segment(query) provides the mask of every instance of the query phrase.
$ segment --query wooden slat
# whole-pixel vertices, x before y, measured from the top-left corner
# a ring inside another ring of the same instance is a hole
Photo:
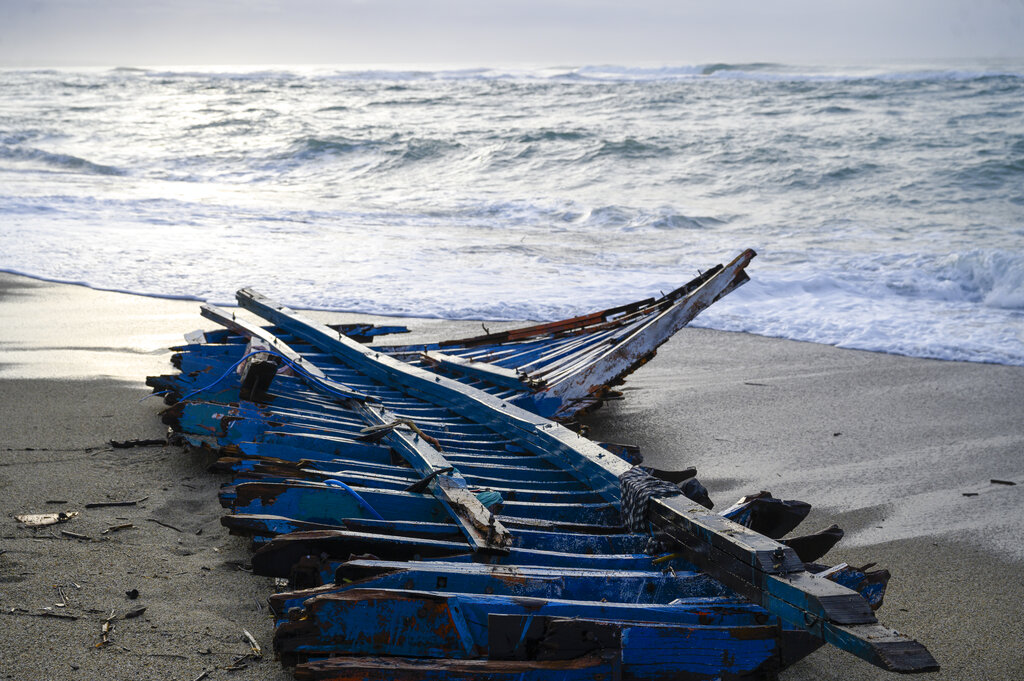
[[[506,387],[518,390],[528,390],[534,386],[527,376],[506,368],[485,362],[479,362],[464,358],[435,351],[422,352],[422,357],[427,363],[443,369],[470,377],[479,378],[494,385]]]

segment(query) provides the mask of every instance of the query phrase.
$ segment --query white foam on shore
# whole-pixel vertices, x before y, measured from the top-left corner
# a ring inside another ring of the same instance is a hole
[[[757,259],[748,269],[753,280],[704,312],[692,325],[834,345],[840,347],[938,359],[1024,365],[1024,309],[1021,305],[1024,266],[1021,254],[976,252],[921,260],[916,267],[835,274],[826,270],[759,270]],[[371,314],[453,319],[513,320],[550,320],[584,313],[666,291],[685,282],[676,268],[647,271],[625,271],[616,276],[599,270],[539,271],[510,285],[516,259],[510,256],[490,272],[460,270],[457,257],[434,260],[431,270],[417,270],[409,259],[398,264],[398,275],[379,271],[381,263],[367,262],[353,269],[342,259],[308,264],[304,270],[262,268],[258,276],[241,268],[194,270],[187,279],[176,279],[169,268],[154,272],[157,262],[150,262],[146,281],[137,275],[133,285],[119,285],[96,264],[90,278],[72,280],[26,268],[2,268],[7,271],[106,290],[186,300],[208,299],[221,304],[232,304],[234,289],[248,284],[294,307]],[[243,261],[259,259],[257,250],[239,254]],[[187,292],[202,281],[203,295]]]

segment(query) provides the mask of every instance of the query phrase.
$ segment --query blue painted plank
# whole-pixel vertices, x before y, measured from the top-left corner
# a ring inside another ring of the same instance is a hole
[[[438,592],[376,589],[355,589],[350,591],[317,596],[305,602],[305,617],[298,621],[281,623],[275,635],[275,648],[281,651],[305,654],[328,654],[334,652],[359,655],[386,655],[464,658],[484,657],[487,653],[489,615],[532,615],[536,617],[563,617],[680,625],[688,628],[687,635],[700,637],[704,627],[728,627],[765,626],[765,612],[757,607],[720,598],[706,599],[701,598],[683,599],[675,605],[637,605],[470,594],[447,594]]]
[[[308,590],[275,594],[268,600],[272,610],[279,619],[311,597],[357,589],[384,589],[509,596],[593,602],[610,602],[626,604],[668,604],[677,599],[710,598],[718,597],[735,599],[735,595],[706,575],[690,571],[679,571],[674,574],[657,571],[618,571],[520,566],[497,566],[468,563],[353,560],[338,567],[336,583]]]
[[[238,513],[280,515],[303,521],[331,524],[348,517],[361,518],[375,517],[372,513],[349,493],[337,488],[315,483],[297,484],[267,483],[243,483],[237,487],[233,510]],[[435,522],[439,522],[448,518],[448,514],[433,496],[403,492],[363,489],[358,493],[374,511],[385,519],[400,520],[412,517]]]

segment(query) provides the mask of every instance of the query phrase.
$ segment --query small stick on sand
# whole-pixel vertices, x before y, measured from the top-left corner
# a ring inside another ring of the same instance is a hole
[[[146,520],[171,529],[182,534],[183,530],[182,530],[174,526],[159,520],[151,518],[147,518]]]
[[[61,535],[71,538],[81,540],[85,540],[92,541],[92,538],[86,535],[81,534],[65,530],[61,530]]]
[[[134,506],[148,499],[150,497],[148,496],[135,500],[103,502],[93,502],[85,504],[85,508],[117,507],[124,506]]]
[[[250,645],[254,659],[262,659],[262,649],[251,633],[244,629],[243,628],[243,633]]]

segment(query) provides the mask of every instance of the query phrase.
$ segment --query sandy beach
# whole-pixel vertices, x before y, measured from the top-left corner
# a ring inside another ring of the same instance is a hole
[[[638,444],[651,466],[694,466],[720,508],[758,489],[815,505],[802,530],[813,531],[838,522],[847,536],[824,560],[859,565],[873,561],[893,574],[879,620],[926,643],[944,669],[928,679],[1020,679],[1024,668],[1024,587],[1024,368],[915,359],[739,334],[686,328],[625,384],[625,397],[588,417],[592,438]],[[217,489],[226,478],[206,472],[209,459],[164,445],[117,449],[109,441],[162,438],[159,398],[147,399],[146,375],[171,372],[168,349],[188,331],[205,326],[196,303],[124,295],[0,274],[0,615],[0,677],[12,679],[195,679],[208,670],[207,678],[289,679],[272,655],[272,624],[264,601],[274,588],[271,580],[250,574],[248,544],[221,528]],[[783,674],[783,680],[895,678],[835,649],[823,649]],[[480,322],[405,320],[415,333],[402,341],[477,332]],[[80,512],[68,522],[32,530],[15,521],[15,513]],[[225,670],[251,650],[242,630],[250,631],[266,654],[237,672]],[[380,320],[369,315],[317,314],[335,321]],[[86,504],[135,500],[134,505],[85,508]],[[107,620],[113,625],[106,645],[98,646]]]

